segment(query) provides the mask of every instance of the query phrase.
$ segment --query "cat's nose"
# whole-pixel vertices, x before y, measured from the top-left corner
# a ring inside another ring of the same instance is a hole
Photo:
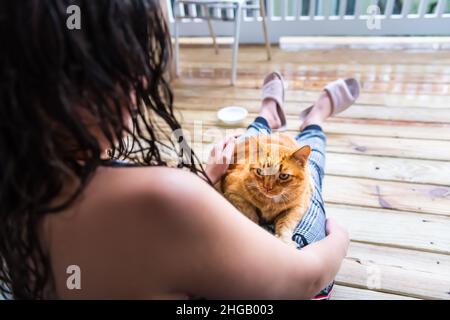
[[[271,191],[273,188],[273,182],[270,177],[265,177],[264,183],[264,187],[266,191],[267,192]]]

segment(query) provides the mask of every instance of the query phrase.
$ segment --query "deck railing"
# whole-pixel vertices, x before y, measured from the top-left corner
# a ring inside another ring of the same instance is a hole
[[[391,36],[414,35],[450,35],[450,0],[265,0],[270,38],[271,42],[278,42],[280,37],[285,36],[339,35],[344,36],[376,36],[387,35]],[[204,15],[206,9],[213,20],[213,24],[216,34],[220,36],[232,35],[233,25],[219,20],[229,20],[234,18],[234,10],[226,7],[213,9],[208,9],[195,5],[182,5],[178,8],[171,8],[172,1],[168,0],[170,21],[173,21],[173,10],[184,16],[180,31],[180,36],[208,36],[208,29],[202,20],[197,18]],[[244,43],[263,43],[259,11],[251,10],[245,10],[242,16],[242,23],[240,41]],[[260,0],[249,0],[248,5],[258,1]]]

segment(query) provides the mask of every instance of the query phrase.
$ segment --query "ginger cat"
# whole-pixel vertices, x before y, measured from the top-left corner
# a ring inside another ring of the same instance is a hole
[[[261,135],[249,138],[235,146],[234,159],[226,174],[222,179],[220,187],[225,197],[239,210],[249,218],[256,223],[273,223],[275,228],[275,235],[286,243],[294,245],[292,240],[293,232],[295,228],[308,208],[310,203],[312,188],[312,182],[307,161],[311,151],[309,146],[300,147],[294,139],[286,134],[277,133],[270,135]]]

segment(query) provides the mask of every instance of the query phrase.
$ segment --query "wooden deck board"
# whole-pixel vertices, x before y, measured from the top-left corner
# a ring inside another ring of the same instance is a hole
[[[219,55],[214,55],[211,48],[191,46],[181,48],[182,77],[173,82],[176,109],[186,131],[191,135],[199,125],[206,132],[194,147],[200,157],[205,157],[215,139],[235,131],[243,131],[258,111],[262,78],[268,71],[279,70],[284,74],[288,87],[286,97],[288,132],[295,135],[300,124],[297,113],[313,103],[323,85],[337,77],[357,76],[363,84],[361,96],[356,105],[323,126],[328,138],[327,166],[324,190],[327,212],[347,226],[352,241],[348,254],[338,275],[333,299],[450,299],[450,55],[448,51],[372,50],[342,48],[318,50],[284,51],[274,47],[272,62],[266,62],[263,47],[253,46],[242,47],[239,54],[238,81],[235,87],[229,87],[230,48],[221,48]],[[218,108],[232,104],[245,106],[250,112],[249,117],[240,125],[229,128],[217,122],[216,115]]]
[[[328,119],[324,125],[324,129],[327,133],[331,133],[352,135],[397,138],[403,138],[431,140],[450,140],[450,133],[447,134],[446,129],[450,130],[450,124],[400,121],[386,121],[371,119],[350,119],[339,117]],[[219,105],[216,110],[202,110],[200,116],[198,111],[183,109],[177,106],[180,118],[181,116],[185,122],[187,126],[198,120],[202,120],[203,126],[210,126],[219,125],[216,116]],[[287,115],[288,123],[286,128],[294,134],[298,131],[301,123],[300,119],[296,116]],[[222,125],[218,126],[223,129],[244,129],[246,124],[249,124],[250,118],[256,116],[256,113],[249,113],[249,117],[238,127],[225,127]],[[241,103],[240,105],[246,105]]]
[[[409,248],[419,250],[439,253],[450,254],[450,217],[446,217],[416,213],[412,212],[390,211],[379,209],[365,208],[327,203],[327,214],[335,218],[348,228],[351,239],[355,241],[395,247]]]
[[[447,255],[404,249],[392,248],[352,242],[349,249],[347,256],[336,279],[337,284],[346,285],[352,285],[389,293],[412,296],[418,298],[450,299],[450,295],[449,291],[450,285],[450,257]]]
[[[400,93],[391,91],[385,92],[381,95],[376,93],[365,92],[356,102],[361,105],[378,105],[385,106],[408,107],[450,108],[448,96],[444,95],[431,95],[423,93],[419,95],[412,93],[402,92]],[[207,85],[202,86],[194,84],[190,79],[182,78],[178,78],[174,84],[175,93],[185,97],[197,97],[220,98],[225,96],[229,98],[235,98],[240,101],[253,100],[257,99],[261,97],[260,87],[261,83],[257,81],[253,87],[246,87],[242,86],[232,87],[228,85],[211,87]],[[288,90],[286,93],[286,101],[291,102],[301,102],[310,103],[314,102],[317,97],[317,91],[319,88],[312,90],[304,88],[301,90],[293,90],[288,86]]]
[[[370,290],[351,287],[339,285],[335,285],[333,293],[330,300],[418,300],[415,298],[410,297],[392,294]]]
[[[447,124],[435,123],[428,125],[418,125],[417,121],[411,124],[410,130],[402,130],[408,122],[386,121],[359,119],[355,121],[344,119],[339,116],[325,123],[324,129],[327,134],[333,134],[334,137],[344,137],[348,136],[361,142],[357,146],[363,143],[368,144],[368,147],[377,139],[382,140],[375,145],[385,144],[386,145],[398,144],[407,145],[410,154],[426,154],[422,158],[427,159],[427,155],[430,150],[434,150],[433,154],[428,159],[436,159],[437,150],[442,151],[444,157],[439,160],[447,160],[450,152],[446,147],[447,143],[434,142],[443,140],[450,141],[450,128]],[[209,111],[190,109],[192,110],[178,108],[179,117],[187,125],[186,129],[193,125],[195,121],[201,121],[204,127],[215,127],[221,130],[242,129],[251,122],[251,117],[255,117],[257,113],[250,113],[248,119],[239,127],[225,127],[219,124],[216,116],[218,109]],[[293,134],[297,133],[301,123],[297,116],[288,116],[287,117],[289,123],[287,129]],[[371,133],[373,123],[383,128]],[[394,139],[383,139],[386,138],[403,138],[406,140]],[[414,135],[413,139],[405,138],[409,135]],[[376,148],[367,148],[363,150],[375,150]],[[426,138],[427,133],[433,137]],[[416,140],[426,140],[426,142],[421,142]],[[400,152],[395,152],[390,155],[398,154]],[[382,133],[379,135],[375,134],[378,132]],[[388,126],[390,122],[392,127]],[[367,122],[366,126],[363,122]],[[356,123],[356,125],[350,125]]]
[[[440,108],[434,112],[429,112],[429,108],[419,107],[409,107],[407,110],[403,107],[364,105],[355,104],[351,110],[346,110],[337,117],[342,118],[369,119],[386,120],[390,120],[428,122],[437,122],[450,123],[450,108]],[[184,98],[182,105],[175,104],[179,109],[196,110],[205,110],[204,98]],[[296,115],[301,111],[311,105],[311,103],[293,102],[285,102],[286,113],[289,115]],[[242,104],[242,102],[236,98],[230,98],[225,97],[221,98],[208,98],[210,104],[217,106],[234,105],[239,102]],[[244,106],[252,113],[256,113],[259,109],[258,100],[246,100]]]

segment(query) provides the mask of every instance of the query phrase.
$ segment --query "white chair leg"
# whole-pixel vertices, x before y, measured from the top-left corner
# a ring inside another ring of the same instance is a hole
[[[259,3],[260,9],[261,21],[262,23],[263,31],[265,42],[267,54],[267,59],[270,60],[271,60],[271,49],[268,32],[267,24],[267,20],[265,8],[265,4],[264,0],[260,0],[260,5]]]
[[[232,55],[232,64],[231,81],[231,85],[235,85],[236,80],[237,76],[237,66],[238,52],[239,44],[240,30],[241,20],[242,8],[240,4],[237,4],[237,7],[235,17],[234,35],[234,39]]]
[[[177,18],[175,18],[174,21],[174,25],[175,43],[175,71],[177,78],[180,74],[180,70],[179,53],[179,24]]]
[[[209,32],[211,36],[213,42],[213,46],[215,51],[215,55],[219,53],[218,45],[216,40],[216,36],[214,31],[209,13],[209,9],[206,5],[205,8],[205,13],[208,25]]]

